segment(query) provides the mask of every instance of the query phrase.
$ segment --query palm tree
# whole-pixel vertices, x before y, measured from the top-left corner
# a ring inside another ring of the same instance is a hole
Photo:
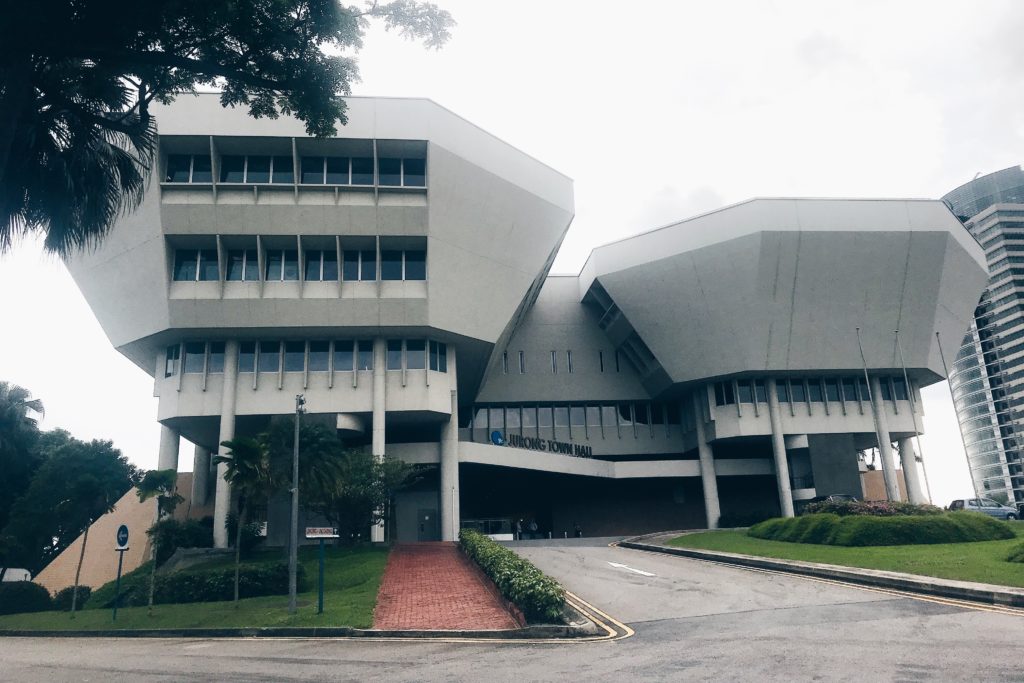
[[[152,540],[151,549],[151,571],[148,602],[148,614],[152,616],[152,612],[155,590],[155,579],[157,560],[157,546],[159,542],[159,537],[155,532],[158,524],[165,517],[171,515],[178,504],[185,499],[176,492],[176,485],[177,471],[173,469],[148,471],[136,487],[139,500],[143,502],[155,497],[157,501],[157,510],[155,524],[147,531]]]
[[[217,464],[223,463],[227,466],[224,477],[237,497],[239,511],[236,525],[235,552],[234,601],[237,608],[239,597],[239,586],[241,543],[242,532],[247,520],[247,516],[251,507],[266,501],[278,488],[276,479],[272,474],[270,463],[270,451],[267,438],[238,438],[230,441],[225,441],[221,445],[229,449],[228,455],[214,455],[213,462]]]
[[[10,509],[16,499],[24,493],[40,459],[34,448],[39,435],[38,418],[44,415],[42,400],[32,398],[29,391],[17,385],[0,380],[0,474],[0,532],[8,525]],[[6,552],[0,553],[0,582],[14,552],[12,543]]]

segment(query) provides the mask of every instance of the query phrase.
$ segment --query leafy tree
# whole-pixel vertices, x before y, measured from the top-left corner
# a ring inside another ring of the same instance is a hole
[[[153,498],[157,499],[157,510],[155,523],[147,532],[152,541],[151,548],[151,570],[148,603],[148,615],[152,614],[157,562],[157,549],[158,537],[154,532],[154,527],[166,517],[172,515],[178,504],[185,499],[176,492],[177,469],[149,470],[136,486],[136,493],[141,503]],[[75,585],[77,589],[77,573]]]
[[[94,520],[112,509],[123,494],[139,480],[138,470],[108,441],[95,440],[86,442],[70,437],[65,431],[43,436],[40,440],[47,448],[39,448],[44,460],[37,470],[27,490],[13,506],[9,523],[1,535],[13,537],[19,562],[34,575],[82,534]]]
[[[255,118],[292,114],[304,122],[310,135],[321,137],[335,134],[337,124],[347,123],[344,99],[359,76],[355,57],[371,19],[409,39],[422,39],[427,47],[438,48],[449,39],[452,17],[432,4],[413,0],[373,1],[360,7],[329,0],[36,0],[18,5],[17,18],[0,24],[0,254],[22,233],[44,233],[46,249],[61,254],[97,243],[120,214],[138,207],[153,165],[156,137],[148,106],[154,101],[166,103],[201,86],[219,88],[223,106],[244,105]]]
[[[41,400],[32,398],[29,391],[15,384],[0,381],[0,530],[5,527],[9,519],[10,510],[16,498],[23,494],[28,487],[33,473],[41,460],[36,448],[39,437],[37,417],[43,415],[44,410]]]

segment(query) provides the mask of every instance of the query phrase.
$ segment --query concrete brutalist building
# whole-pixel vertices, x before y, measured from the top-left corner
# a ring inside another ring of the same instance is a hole
[[[160,171],[138,212],[123,219],[97,252],[76,256],[68,266],[116,349],[153,376],[162,433],[159,467],[177,467],[179,435],[195,444],[194,500],[214,500],[216,543],[223,546],[231,492],[209,462],[221,441],[262,431],[274,416],[293,413],[296,394],[304,394],[309,417],[334,424],[347,444],[424,466],[418,487],[397,493],[388,533],[397,540],[453,539],[461,523],[506,534],[513,519],[535,520],[540,533],[571,534],[577,524],[589,535],[714,526],[721,516],[762,510],[791,515],[795,503],[823,493],[862,494],[857,451],[879,445],[888,494],[898,498],[897,442],[911,501],[925,500],[911,439],[921,428],[920,388],[944,378],[937,339],[961,340],[987,279],[984,253],[943,202],[925,200],[755,199],[597,248],[577,276],[548,274],[574,213],[572,180],[426,99],[350,98],[349,122],[334,139],[312,139],[295,119],[259,120],[220,106],[216,95],[200,95],[154,109],[160,132]],[[272,503],[267,513],[271,543],[286,539],[287,505]]]

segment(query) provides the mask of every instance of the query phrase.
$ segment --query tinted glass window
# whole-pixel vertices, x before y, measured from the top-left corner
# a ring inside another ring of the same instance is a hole
[[[569,406],[556,406],[554,409],[554,423],[556,427],[565,427],[569,425]]]
[[[866,380],[862,378],[857,378],[857,384],[861,399],[866,402],[870,402],[871,399],[869,389]]]
[[[842,381],[843,397],[844,401],[856,402],[857,400],[856,387],[855,380],[851,378],[844,378]]]
[[[425,350],[426,344],[424,340],[406,340],[407,369],[425,369],[426,365],[426,359]]]
[[[369,340],[360,340],[357,343],[358,356],[357,354],[357,369],[362,370],[372,370],[374,362],[373,342]]]
[[[290,341],[285,343],[284,364],[285,371],[290,372],[302,372],[305,368],[305,342]]]
[[[823,398],[821,384],[817,380],[813,380],[808,383],[808,397],[811,402],[822,402]]]
[[[410,186],[421,187],[425,186],[425,169],[426,159],[404,159],[404,186]]]
[[[825,392],[827,400],[831,402],[839,402],[839,385],[838,380],[830,379],[825,381]]]
[[[338,340],[334,342],[334,371],[353,371],[355,358],[355,343],[350,340]]]
[[[584,426],[586,422],[586,416],[584,406],[572,406],[570,410],[570,422],[572,426]]]
[[[381,280],[402,280],[402,252],[394,250],[383,250],[381,253]]]
[[[220,182],[229,183],[242,183],[244,179],[244,174],[243,176],[245,158],[242,156],[222,156],[220,159]]]
[[[210,155],[193,155],[192,160],[192,177],[191,182],[196,183],[212,183],[212,169]]]
[[[348,157],[328,157],[326,160],[326,180],[327,184],[334,184],[345,185],[349,184],[349,161]]]
[[[255,368],[256,342],[242,342],[239,347],[238,372],[253,372]]]
[[[246,181],[249,183],[268,183],[270,179],[270,156],[249,156],[247,160]]]
[[[374,281],[377,279],[376,268],[376,254],[375,250],[365,250],[361,252],[361,270],[360,279],[366,281]]]
[[[273,159],[273,167],[272,182],[290,184],[294,183],[294,167],[292,156],[275,156]]]
[[[552,410],[551,407],[538,407],[537,411],[538,415],[538,427],[545,428],[551,429],[553,422]]]
[[[778,397],[780,402],[789,402],[790,400],[788,385],[787,381],[777,381],[777,387]]]
[[[438,368],[440,372],[447,372],[447,348],[446,344],[441,343],[438,347],[438,354],[439,368]]]
[[[200,253],[199,280],[206,281],[215,281],[219,279],[219,270],[218,255],[216,250],[202,250]]]
[[[359,279],[359,252],[355,251],[343,251],[343,257],[342,272],[343,280],[348,281],[355,281]]]
[[[401,184],[401,159],[381,158],[379,161],[379,171],[378,176],[380,185],[396,186]]]
[[[374,181],[373,157],[356,157],[351,159],[352,173],[351,181],[353,185],[372,185]]]
[[[298,254],[297,250],[288,250],[284,252],[284,261],[283,280],[299,280]]]
[[[225,346],[225,342],[211,342],[209,345],[209,352],[207,369],[209,373],[223,373],[224,368]]]
[[[305,281],[317,281],[321,279],[322,252],[315,250],[307,250],[305,254],[305,260],[306,264],[305,273]]]
[[[526,434],[529,435],[535,434],[535,431],[529,432],[525,430],[535,430],[537,425],[537,411],[536,407],[530,406],[525,406],[521,408],[521,424]]]
[[[189,182],[191,159],[190,155],[169,155],[167,159],[165,182]]]
[[[228,269],[226,279],[229,281],[239,281],[243,280],[245,271],[245,251],[241,250],[231,250],[228,255]]]
[[[196,281],[198,250],[178,249],[175,253],[175,259],[174,280],[179,281]]]
[[[405,252],[405,280],[426,280],[425,252],[417,250],[410,250]]]
[[[906,383],[903,378],[896,378],[894,382],[895,395],[897,400],[908,400],[908,393]]]
[[[599,427],[601,423],[600,410],[600,406],[586,406],[586,421],[588,426]]]
[[[338,281],[338,271],[337,252],[334,250],[323,251],[323,259],[322,279],[325,281]]]
[[[739,403],[753,403],[753,392],[751,384],[749,381],[740,381],[738,384]]]
[[[329,362],[329,343],[325,341],[311,341],[309,344],[308,361],[307,362],[309,371],[328,371]]]
[[[795,381],[791,383],[791,394],[793,402],[806,402],[806,391],[803,382]]]
[[[880,381],[881,396],[882,400],[888,401],[892,401],[892,393],[888,378],[882,378]]]
[[[167,347],[165,357],[165,378],[176,374],[180,351],[180,347],[177,345]]]
[[[617,423],[617,411],[615,407],[607,405],[605,406],[601,406],[602,420],[603,428],[611,431],[608,433],[613,433]]]
[[[303,157],[301,160],[301,184],[324,184],[324,157],[317,156],[315,157]]]
[[[398,370],[402,368],[402,344],[401,340],[387,340],[386,363],[387,370]]]
[[[632,423],[631,404],[627,403],[622,403],[618,405],[618,414],[619,424],[624,426],[631,425]]]
[[[266,256],[266,280],[271,281],[277,281],[281,280],[283,264],[283,252],[279,250],[268,250]]]
[[[204,369],[205,355],[205,344],[200,342],[198,343],[185,343],[185,352],[184,373],[202,373]]]
[[[756,400],[760,403],[767,403],[767,395],[766,388],[765,384],[763,380],[755,380],[754,384]]]
[[[279,354],[280,350],[278,342],[260,342],[259,347],[259,372],[277,372],[279,368]]]

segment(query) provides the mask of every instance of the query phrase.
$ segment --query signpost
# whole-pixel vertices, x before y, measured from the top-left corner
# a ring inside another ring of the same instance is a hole
[[[116,534],[116,539],[117,545],[115,550],[118,554],[118,565],[116,582],[115,587],[115,597],[113,605],[112,621],[116,621],[119,596],[120,583],[122,572],[124,552],[128,551],[129,531],[128,526],[123,524],[118,527]]]
[[[339,537],[336,528],[326,527],[306,527],[305,532],[305,538],[310,539],[319,539],[319,565],[318,588],[318,605],[317,614],[323,614],[324,592],[324,576],[325,554],[325,539]]]

